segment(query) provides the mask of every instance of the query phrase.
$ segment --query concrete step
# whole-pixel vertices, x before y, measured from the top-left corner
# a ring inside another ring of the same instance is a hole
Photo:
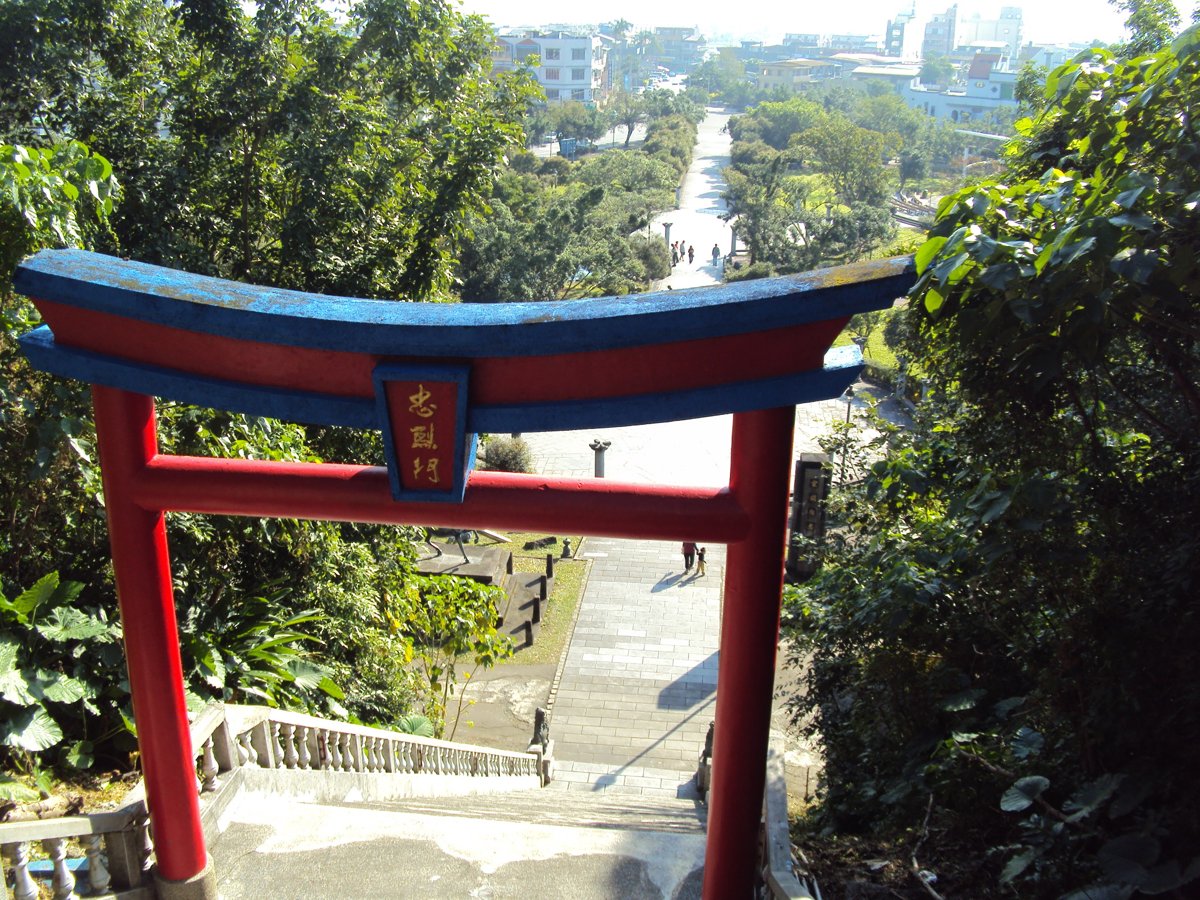
[[[594,828],[618,828],[679,833],[704,834],[708,808],[693,800],[641,796],[608,791],[571,793],[543,789],[476,796],[414,799],[390,804],[352,804],[364,808],[385,809],[429,815],[479,817],[501,821],[519,821],[548,825]]]
[[[461,809],[453,801],[409,801],[402,804],[321,805],[303,803],[273,795],[242,794],[223,815],[223,833],[210,847],[222,900],[261,900],[265,897],[324,898],[503,898],[568,897],[585,900],[613,897],[681,900],[700,897],[705,839],[695,810],[688,812],[686,803],[648,803],[640,798],[577,795],[544,791],[461,799]]]

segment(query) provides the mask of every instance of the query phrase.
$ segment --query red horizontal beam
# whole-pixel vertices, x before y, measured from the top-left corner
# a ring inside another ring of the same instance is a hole
[[[599,479],[585,480],[494,472],[472,472],[462,504],[396,502],[391,496],[386,468],[326,463],[301,463],[157,455],[132,480],[133,501],[146,510],[325,520],[577,533],[598,536],[725,543],[741,540],[750,530],[747,515],[727,488],[636,485]]]

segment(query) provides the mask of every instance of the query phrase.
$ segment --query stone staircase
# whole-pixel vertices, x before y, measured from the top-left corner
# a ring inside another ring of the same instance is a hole
[[[534,790],[494,794],[381,802],[304,803],[275,794],[243,792],[223,814],[221,835],[210,848],[219,878],[220,896],[226,900],[269,897],[572,898],[699,898],[703,869],[706,809],[694,801],[599,792]]]

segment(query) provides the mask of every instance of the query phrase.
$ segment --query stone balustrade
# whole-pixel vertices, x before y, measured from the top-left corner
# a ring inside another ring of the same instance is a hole
[[[192,727],[202,793],[215,788],[222,772],[243,766],[297,770],[324,770],[336,772],[446,775],[481,777],[542,775],[541,753],[517,752],[460,744],[359,725],[332,722],[307,715],[261,707],[211,706],[205,710]]]
[[[9,872],[8,880],[16,900],[31,900],[40,896],[37,882],[31,872],[31,854],[37,844],[51,863],[50,891],[56,900],[77,896],[134,891],[123,896],[134,897],[139,888],[144,888],[147,900],[154,895],[148,886],[151,849],[146,808],[140,787],[134,789],[122,808],[115,811],[49,819],[0,823],[0,849]],[[69,841],[78,844],[86,860],[86,879],[78,879],[67,862]]]
[[[241,770],[267,769],[371,775],[452,776],[481,779],[514,776],[536,777],[542,786],[548,782],[551,770],[549,752],[535,744],[529,752],[516,752],[454,743],[365,726],[333,722],[306,715],[262,707],[236,706],[214,703],[193,717],[191,735],[201,804],[216,794],[230,776]],[[0,824],[0,846],[16,900],[35,900],[40,889],[29,865],[35,845],[39,845],[51,862],[50,889],[55,900],[121,891],[134,891],[125,897],[155,897],[150,874],[153,849],[142,785],[135,787],[119,811]],[[80,855],[86,856],[86,878],[77,879],[67,861],[68,854]]]

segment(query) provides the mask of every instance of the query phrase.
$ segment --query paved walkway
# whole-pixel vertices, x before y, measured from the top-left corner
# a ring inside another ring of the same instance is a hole
[[[668,244],[678,241],[695,246],[696,254],[692,263],[684,259],[672,269],[670,276],[653,284],[654,289],[699,287],[720,283],[722,276],[721,263],[713,264],[711,257],[712,248],[716,245],[722,257],[732,251],[732,234],[728,224],[719,217],[728,210],[720,195],[726,188],[721,171],[730,164],[730,138],[725,129],[731,115],[723,109],[709,107],[706,118],[699,125],[693,160],[682,182],[680,196],[680,208],[659,214],[652,221],[652,230],[665,236],[667,232],[666,223],[670,223]]]
[[[556,743],[556,785],[567,790],[607,790],[694,798],[692,779],[710,720],[714,715],[725,547],[716,545],[708,547],[706,576],[686,571],[678,543],[588,538],[581,554],[593,563],[552,711],[551,731]]]

